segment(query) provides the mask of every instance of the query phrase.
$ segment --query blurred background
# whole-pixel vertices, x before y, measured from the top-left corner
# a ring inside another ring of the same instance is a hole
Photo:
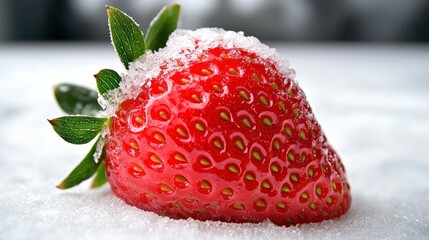
[[[217,26],[255,36],[289,59],[297,74],[297,78],[330,142],[342,157],[352,189],[353,203],[350,212],[338,221],[330,221],[309,227],[280,228],[275,231],[266,223],[256,226],[245,225],[239,228],[208,224],[173,222],[126,206],[111,195],[107,188],[89,192],[89,183],[68,192],[60,192],[54,187],[80,160],[90,146],[67,144],[56,135],[46,120],[64,115],[55,103],[52,90],[54,85],[63,82],[97,88],[93,75],[103,68],[114,69],[124,74],[124,68],[110,45],[105,5],[117,6],[134,18],[145,32],[151,20],[163,5],[178,1],[152,0],[0,0],[0,239],[138,239],[142,236],[149,239],[229,239],[429,239],[429,159],[427,150],[429,141],[429,0],[182,0],[182,28],[195,29],[201,27]]]
[[[182,0],[182,28],[194,29],[200,27],[216,26],[231,30],[244,31],[246,35],[253,35],[264,41],[361,41],[384,42],[429,42],[429,0],[287,0],[206,0],[202,1]],[[0,0],[0,42],[25,41],[107,41],[109,37],[104,5],[108,4],[119,8],[131,15],[141,26],[144,31],[154,16],[164,4],[178,1],[142,0]]]

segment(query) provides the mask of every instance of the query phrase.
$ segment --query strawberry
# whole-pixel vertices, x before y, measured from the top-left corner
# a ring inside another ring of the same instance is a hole
[[[321,221],[339,216],[348,210],[351,202],[350,189],[340,158],[330,145],[314,116],[303,91],[294,80],[294,72],[278,54],[252,37],[246,37],[241,33],[229,32],[217,29],[179,30],[173,32],[177,22],[179,6],[172,5],[163,9],[152,23],[145,40],[132,19],[115,8],[108,7],[110,28],[113,43],[123,63],[129,71],[121,76],[112,70],[104,69],[95,75],[106,117],[82,116],[70,116],[49,120],[59,135],[71,143],[87,143],[101,132],[100,136],[87,156],[58,187],[63,188],[73,187],[96,173],[93,186],[102,185],[107,179],[114,194],[129,204],[139,208],[174,218],[192,218],[202,220],[218,220],[230,222],[260,222],[267,219],[278,225],[288,225]],[[68,85],[68,89],[57,87],[56,95],[63,109],[74,109],[68,105],[94,105],[86,100],[81,100],[76,92],[90,91],[81,87]],[[66,100],[61,100],[60,96],[67,96]]]

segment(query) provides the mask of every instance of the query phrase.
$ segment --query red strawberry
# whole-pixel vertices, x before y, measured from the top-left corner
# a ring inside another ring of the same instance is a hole
[[[119,100],[119,106],[109,122],[109,132],[106,138],[105,155],[106,173],[113,192],[128,203],[143,209],[174,218],[191,218],[203,220],[219,220],[231,222],[258,222],[268,219],[278,225],[317,222],[342,215],[350,206],[351,198],[344,168],[338,156],[329,144],[314,116],[302,90],[293,79],[293,72],[274,52],[254,38],[245,37],[240,34],[219,30],[202,29],[195,31],[180,31],[173,34],[166,47],[154,53],[148,53],[130,65],[130,71],[121,78],[113,74],[120,86],[117,90],[101,92],[107,98]],[[103,71],[95,76],[102,82],[109,73]],[[58,131],[59,120],[52,120],[53,127]]]

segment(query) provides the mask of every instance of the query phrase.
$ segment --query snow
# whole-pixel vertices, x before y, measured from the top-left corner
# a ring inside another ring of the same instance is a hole
[[[113,195],[107,186],[96,190],[89,190],[89,183],[67,191],[58,190],[54,187],[81,159],[92,145],[77,146],[68,144],[56,136],[46,120],[62,115],[54,101],[51,87],[61,82],[71,82],[96,88],[92,75],[102,68],[123,69],[111,46],[83,44],[77,45],[0,45],[0,64],[2,71],[0,100],[0,239],[130,239],[134,238],[155,239],[373,239],[429,239],[429,163],[427,155],[429,136],[429,46],[425,45],[368,45],[290,44],[268,44],[277,48],[281,55],[286,56],[297,73],[297,80],[306,93],[312,107],[330,142],[340,154],[347,171],[353,199],[351,209],[340,219],[286,228],[275,226],[268,222],[257,224],[231,224],[216,222],[202,222],[191,220],[173,220],[137,209],[124,203]]]

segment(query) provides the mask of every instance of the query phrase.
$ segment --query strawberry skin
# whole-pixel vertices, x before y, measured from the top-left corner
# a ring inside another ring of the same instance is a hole
[[[203,220],[219,220],[231,222],[258,222],[268,219],[279,226],[320,221],[340,216],[349,208],[351,201],[350,191],[343,166],[339,157],[329,144],[314,116],[303,91],[292,78],[281,72],[275,61],[239,47],[228,47],[219,45],[203,50],[197,58],[184,63],[178,58],[173,69],[168,64],[162,65],[159,74],[142,87],[137,97],[122,102],[112,121],[106,144],[106,174],[113,192],[126,202],[139,208],[174,218],[191,218]]]

